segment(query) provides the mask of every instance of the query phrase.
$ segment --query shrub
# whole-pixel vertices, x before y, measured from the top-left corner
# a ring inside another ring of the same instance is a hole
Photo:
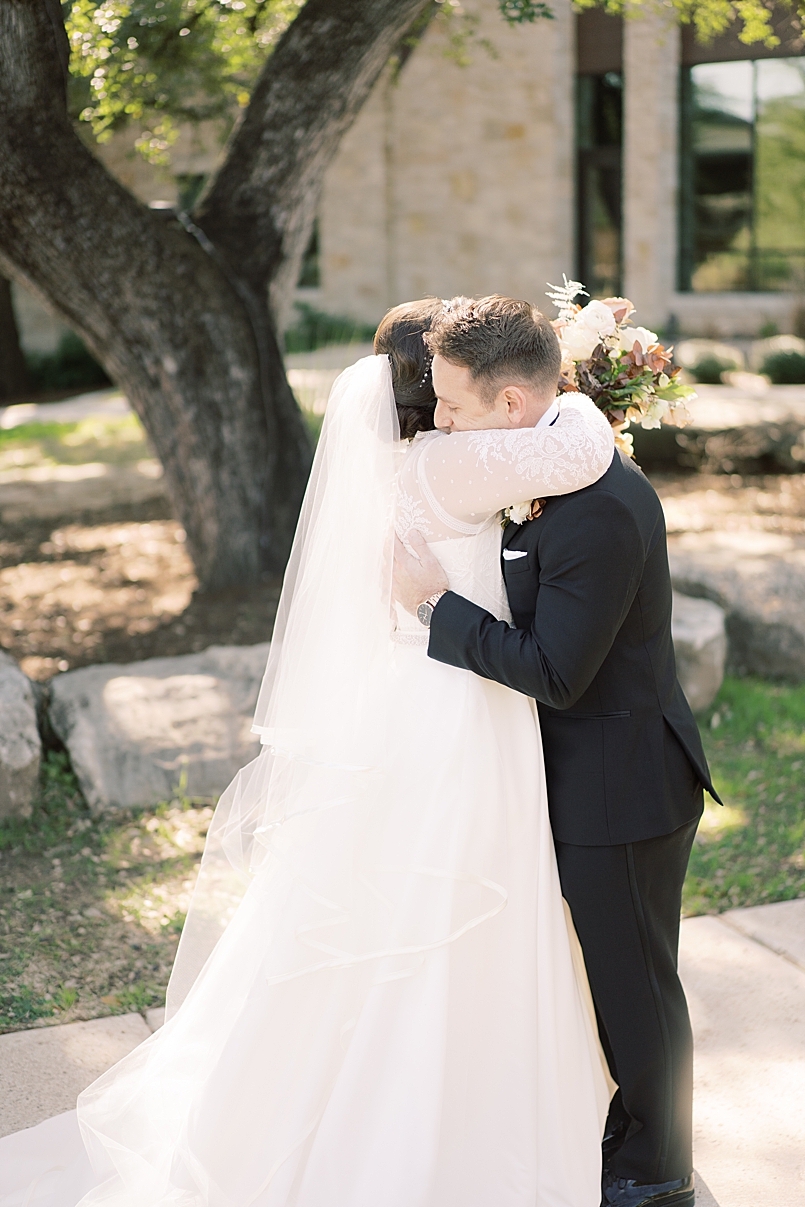
[[[704,384],[720,384],[722,373],[735,369],[735,364],[719,358],[713,355],[705,355],[695,365],[692,371],[697,381]]]
[[[86,348],[79,336],[71,331],[63,333],[55,353],[28,353],[26,358],[33,387],[38,391],[74,389],[90,389],[110,383],[107,374]]]
[[[774,384],[805,384],[805,354],[794,351],[779,351],[768,356],[763,363],[762,372],[767,375]]]
[[[375,335],[376,326],[361,323],[347,316],[337,316],[318,311],[305,303],[296,303],[295,308],[299,314],[297,320],[285,333],[285,349],[287,353],[312,351],[320,347],[329,345],[371,341]]]

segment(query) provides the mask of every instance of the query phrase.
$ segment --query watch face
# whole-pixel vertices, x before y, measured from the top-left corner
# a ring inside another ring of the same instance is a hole
[[[430,627],[431,620],[433,609],[429,603],[424,602],[417,607],[417,617],[421,624],[426,627]]]

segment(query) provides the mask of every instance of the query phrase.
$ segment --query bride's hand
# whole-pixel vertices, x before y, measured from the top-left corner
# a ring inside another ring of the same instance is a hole
[[[432,553],[425,539],[418,530],[412,529],[407,536],[407,542],[414,554],[411,554],[399,538],[395,538],[393,593],[394,598],[410,615],[415,615],[418,606],[432,595],[449,587],[447,577],[440,563]]]

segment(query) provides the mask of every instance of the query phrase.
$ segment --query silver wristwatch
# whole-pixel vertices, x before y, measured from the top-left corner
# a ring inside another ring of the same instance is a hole
[[[434,609],[437,603],[446,592],[446,590],[440,590],[432,595],[426,600],[418,606],[416,614],[418,619],[423,626],[427,628],[431,627],[431,622]]]

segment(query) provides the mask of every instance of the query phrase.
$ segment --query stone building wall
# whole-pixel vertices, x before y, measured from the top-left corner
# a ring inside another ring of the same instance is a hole
[[[569,0],[554,0],[556,19],[510,29],[501,19],[497,0],[470,0],[480,20],[478,36],[492,44],[492,54],[476,39],[467,67],[449,60],[445,26],[435,21],[397,75],[384,73],[327,171],[319,212],[320,286],[297,291],[297,297],[327,312],[375,323],[392,304],[418,296],[504,292],[543,303],[546,284],[575,273],[575,124],[576,20]],[[679,129],[678,84],[682,36],[659,10],[624,22],[623,62],[624,92],[623,199],[624,290],[638,306],[640,322],[688,334],[753,336],[771,322],[786,332],[805,321],[803,297],[788,293],[678,293],[675,289]],[[133,135],[125,132],[97,151],[110,170],[144,202],[178,199],[177,177],[212,172],[222,152],[217,130],[211,126],[183,130],[169,170],[150,167],[132,151]],[[17,290],[17,304],[26,348],[44,350],[55,346],[62,329],[33,299]],[[748,53],[736,42],[735,55]]]
[[[327,311],[348,313],[367,321],[377,321],[391,304],[425,294],[485,293],[495,291],[541,299],[547,283],[573,268],[573,25],[569,2],[556,4],[557,20],[511,29],[501,20],[496,0],[479,0],[480,34],[493,44],[495,55],[475,44],[470,65],[461,67],[447,58],[444,27],[434,23],[395,81],[389,73],[380,81],[328,172],[320,211],[322,284],[310,299]]]
[[[460,67],[445,58],[444,31],[435,23],[394,82],[388,75],[378,85],[328,171],[321,207],[321,288],[299,295],[325,310],[375,322],[391,304],[424,294],[505,292],[542,302],[546,283],[576,272],[574,216],[574,134],[575,20],[568,0],[556,0],[556,21],[511,29],[501,21],[496,0],[475,0],[483,35],[496,46],[495,59],[476,46],[470,66]],[[680,30],[662,11],[649,10],[624,22],[623,289],[637,305],[642,323],[705,336],[755,336],[769,323],[789,332],[805,322],[805,299],[793,293],[680,293],[676,288],[679,115]],[[734,57],[748,54],[735,35]],[[773,52],[752,48],[760,56]]]

